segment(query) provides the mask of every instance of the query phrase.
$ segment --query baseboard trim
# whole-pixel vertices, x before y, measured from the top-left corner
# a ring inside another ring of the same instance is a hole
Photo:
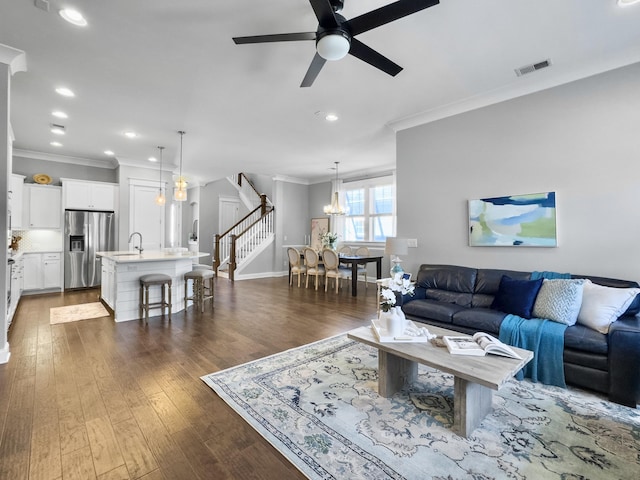
[[[3,364],[8,363],[9,359],[10,359],[11,353],[9,349],[9,344],[7,341],[4,346],[0,351],[0,364]]]
[[[283,271],[275,272],[264,272],[249,274],[235,274],[234,279],[235,281],[266,278],[283,277],[288,276],[288,270]],[[369,279],[368,277],[367,282],[369,284],[375,284],[376,279]],[[358,276],[358,281],[364,282],[364,276]],[[229,278],[225,277],[221,276],[223,278]]]
[[[234,274],[234,281],[244,280],[257,279],[266,278],[281,277],[288,276],[288,271],[283,271],[279,272],[265,272],[249,274]]]

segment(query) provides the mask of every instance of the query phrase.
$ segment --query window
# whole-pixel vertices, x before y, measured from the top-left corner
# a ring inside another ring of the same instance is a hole
[[[367,242],[384,242],[387,236],[395,236],[396,217],[395,212],[395,183],[392,175],[363,181],[342,183],[348,213],[345,218],[343,239],[348,242],[358,241]]]

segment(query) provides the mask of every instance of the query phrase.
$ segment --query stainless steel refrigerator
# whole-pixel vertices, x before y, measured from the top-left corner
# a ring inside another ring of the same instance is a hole
[[[66,210],[65,215],[64,240],[64,275],[65,289],[71,289],[95,287],[101,284],[101,259],[95,255],[97,251],[115,251],[115,218],[113,212],[78,211]]]

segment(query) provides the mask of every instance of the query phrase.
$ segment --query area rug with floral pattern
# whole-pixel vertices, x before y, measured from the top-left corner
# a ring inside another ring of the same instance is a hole
[[[388,399],[377,394],[378,367],[377,350],[341,335],[201,377],[209,386],[304,474],[311,479],[564,479],[640,479],[640,413],[634,409],[618,405],[587,392],[512,380],[493,396],[493,410],[467,439],[453,433],[453,376],[420,365],[417,382]]]

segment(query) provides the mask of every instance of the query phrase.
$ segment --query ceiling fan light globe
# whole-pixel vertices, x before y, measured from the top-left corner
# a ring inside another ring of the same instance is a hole
[[[333,61],[342,59],[348,54],[350,47],[350,40],[340,33],[326,35],[319,39],[316,46],[317,52],[320,56],[326,60]]]

